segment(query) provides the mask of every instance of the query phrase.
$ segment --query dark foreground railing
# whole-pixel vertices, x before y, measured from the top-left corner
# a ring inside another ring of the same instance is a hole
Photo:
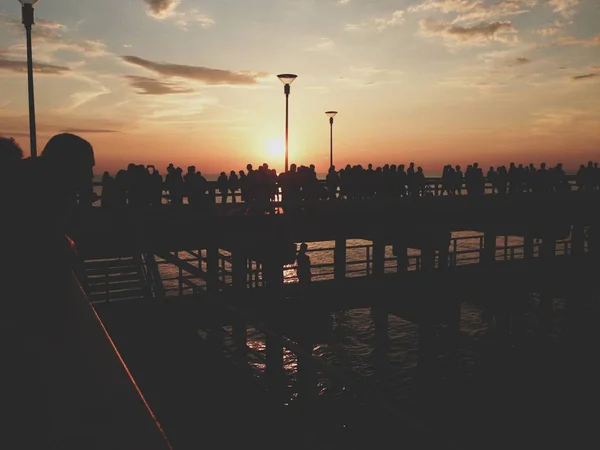
[[[172,447],[155,416],[102,322],[87,298],[76,278],[72,276],[70,282],[67,325],[63,331],[65,336],[63,345],[53,347],[48,358],[52,362],[45,377],[47,382],[49,398],[54,398],[51,417],[47,417],[52,435],[46,448],[93,448],[99,450],[170,450]],[[36,424],[31,424],[32,433],[36,432]]]

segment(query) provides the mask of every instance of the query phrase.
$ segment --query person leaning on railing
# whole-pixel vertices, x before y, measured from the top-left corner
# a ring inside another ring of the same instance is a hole
[[[94,157],[92,146],[80,137],[70,134],[63,134],[52,137],[37,160],[23,160],[15,168],[12,178],[0,181],[8,184],[0,189],[4,211],[0,248],[9,264],[0,272],[3,292],[3,313],[0,322],[0,350],[6,365],[0,376],[0,396],[5,410],[11,413],[4,415],[1,432],[5,442],[20,442],[22,448],[49,448],[48,438],[52,432],[48,420],[57,406],[48,398],[49,388],[46,375],[50,366],[56,370],[68,370],[62,362],[52,361],[52,355],[64,345],[65,334],[73,315],[68,302],[72,278],[70,245],[65,245],[66,225],[79,196],[84,198],[91,187],[93,173]],[[65,401],[69,394],[63,393]]]

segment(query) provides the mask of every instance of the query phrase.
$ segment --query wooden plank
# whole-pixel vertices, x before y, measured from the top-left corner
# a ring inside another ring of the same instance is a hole
[[[124,274],[118,275],[110,275],[106,278],[105,274],[100,274],[96,276],[87,276],[87,282],[89,286],[104,285],[108,282],[109,284],[125,282],[132,281],[136,281],[140,282],[139,274],[137,272],[135,273]]]
[[[135,264],[135,260],[132,258],[123,258],[121,259],[108,259],[92,260],[88,260],[84,262],[86,268],[93,269],[98,269],[108,267],[127,267]]]
[[[133,298],[144,298],[144,292],[140,289],[135,290],[126,290],[113,292],[109,292],[108,296],[109,300],[119,300]],[[106,300],[107,297],[106,292],[100,292],[96,293],[90,293],[89,298],[94,301],[99,300]]]
[[[89,288],[90,293],[99,292],[106,292],[107,288],[110,292],[114,292],[118,291],[136,289],[142,289],[144,284],[139,280],[132,280],[134,281],[129,281],[117,283],[111,283],[107,285],[99,284],[90,285]]]
[[[90,276],[94,276],[110,274],[129,274],[138,272],[138,266],[129,266],[127,267],[111,267],[90,269],[86,269],[86,275]]]

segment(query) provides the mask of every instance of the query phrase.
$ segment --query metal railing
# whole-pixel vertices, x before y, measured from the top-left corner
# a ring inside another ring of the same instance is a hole
[[[449,262],[450,267],[481,263],[484,245],[484,235],[452,236],[449,251]],[[166,285],[165,294],[177,292],[178,295],[197,292],[204,289],[206,279],[199,278],[197,273],[191,273],[181,266],[176,267],[177,275],[173,275],[173,266],[170,271],[166,266],[170,264],[165,261],[157,261],[159,268],[164,267],[163,273],[172,272],[169,276],[163,276],[163,281]],[[365,258],[347,260],[345,264],[346,277],[368,276],[372,275],[374,262],[372,244],[355,244],[346,247],[346,252],[351,251],[358,253],[364,249]],[[506,235],[496,248],[495,259],[500,262],[525,258],[525,243],[510,244]],[[233,277],[231,253],[219,250],[217,275],[220,288],[231,288]],[[246,287],[251,288],[263,286],[261,262],[247,261],[246,274]],[[206,256],[204,250],[198,252],[188,251],[178,252],[180,260],[197,266],[206,274]],[[335,263],[312,263],[311,268],[314,281],[330,279],[334,276]],[[384,261],[384,269],[386,273],[394,273],[404,268],[398,257],[390,256],[392,246],[386,246],[386,255]],[[408,271],[421,271],[421,253],[417,250],[408,254]],[[572,246],[570,238],[556,241],[555,250],[557,255],[570,255]],[[296,264],[284,265],[284,283],[292,283],[297,281]],[[309,255],[329,252],[333,255],[334,247],[308,249]],[[541,240],[533,239],[533,257],[539,256]],[[468,249],[461,244],[472,242]],[[436,267],[439,267],[439,261],[436,255]],[[583,249],[587,252],[587,240]]]
[[[207,182],[207,187],[206,191],[209,197],[217,204],[234,203],[229,201],[235,195],[236,200],[235,204],[243,205],[248,203],[242,201],[242,189],[236,189],[233,193],[229,190],[221,192],[216,181]],[[422,187],[419,191],[419,195],[424,196],[428,195],[439,196],[448,195],[443,188],[443,183],[441,177],[428,177],[424,179]],[[568,185],[570,190],[577,190],[576,175],[567,175],[565,179]],[[495,190],[493,183],[486,179],[484,186],[484,193],[489,195],[494,194]],[[467,183],[463,180],[461,187],[455,191],[463,195],[467,195]],[[281,190],[278,185],[277,193],[272,201],[276,203],[281,202]],[[164,205],[170,203],[170,195],[164,191],[162,197]],[[102,182],[93,182],[93,186],[97,188],[102,188]],[[326,180],[318,180],[321,186],[326,188]],[[100,207],[100,199],[93,204]],[[339,197],[340,191],[338,187],[336,193]],[[321,199],[324,201],[329,201],[329,199]],[[183,199],[187,199],[186,195]],[[225,196],[225,201],[222,200]]]

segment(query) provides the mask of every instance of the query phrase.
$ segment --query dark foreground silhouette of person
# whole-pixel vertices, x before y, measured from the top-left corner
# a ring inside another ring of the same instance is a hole
[[[68,302],[72,281],[72,247],[66,235],[67,222],[78,200],[89,198],[92,185],[94,158],[92,146],[81,138],[71,134],[60,134],[50,140],[37,160],[26,159],[18,162],[9,175],[0,179],[0,195],[2,199],[4,217],[0,243],[6,263],[0,274],[2,298],[2,313],[0,317],[0,351],[3,356],[3,369],[0,376],[0,388],[4,414],[0,428],[5,442],[10,442],[11,448],[54,448],[52,434],[58,430],[50,418],[60,416],[63,405],[70,405],[69,392],[58,394],[53,382],[70,370],[68,363],[52,355],[60,355],[70,326],[75,322]]]

